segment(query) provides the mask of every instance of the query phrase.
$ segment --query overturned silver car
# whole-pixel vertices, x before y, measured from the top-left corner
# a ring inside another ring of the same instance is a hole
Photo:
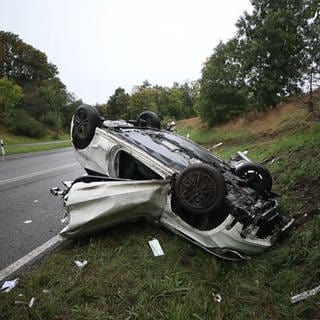
[[[272,190],[272,180],[269,172],[262,166],[253,162],[240,152],[228,162],[224,160],[188,139],[166,129],[160,129],[160,119],[155,113],[148,111],[142,112],[135,121],[108,121],[101,118],[97,110],[89,105],[81,105],[74,114],[71,129],[71,134],[76,158],[88,174],[73,181],[63,193],[69,224],[59,233],[64,237],[70,238],[77,237],[110,227],[117,224],[143,217],[158,223],[215,255],[229,260],[245,259],[270,247],[283,231],[291,225],[292,221],[278,213],[278,205]],[[52,193],[59,193],[56,189],[52,189]]]

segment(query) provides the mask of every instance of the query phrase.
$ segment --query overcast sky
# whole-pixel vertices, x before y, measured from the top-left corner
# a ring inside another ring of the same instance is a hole
[[[146,78],[152,85],[172,86],[173,82],[193,81],[200,78],[202,66],[220,40],[225,41],[234,36],[236,30],[235,23],[245,10],[251,11],[250,0],[0,0],[0,30],[14,32],[25,42],[46,53],[48,60],[58,67],[60,78],[70,91],[87,103],[105,103],[118,87],[124,88],[130,94],[135,85],[141,85]]]

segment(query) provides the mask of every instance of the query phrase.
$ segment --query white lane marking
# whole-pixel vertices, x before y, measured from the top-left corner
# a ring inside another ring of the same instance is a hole
[[[60,242],[66,241],[65,240],[65,239],[58,235],[57,235],[46,242],[29,253],[12,264],[1,271],[0,272],[0,281],[4,280],[3,279],[8,277],[13,273],[31,261],[44,252]]]
[[[53,172],[56,171],[73,167],[78,166],[78,163],[75,162],[71,164],[68,164],[56,167],[31,173],[26,175],[15,177],[2,180],[0,180],[0,185],[6,184],[8,183],[15,182],[23,180],[30,178],[47,173]]]

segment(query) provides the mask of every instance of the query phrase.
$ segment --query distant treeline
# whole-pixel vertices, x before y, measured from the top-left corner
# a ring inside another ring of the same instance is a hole
[[[319,0],[251,0],[252,13],[245,12],[238,20],[236,35],[226,42],[221,42],[214,48],[213,53],[203,64],[201,78],[191,82],[174,83],[172,87],[164,87],[150,84],[147,80],[135,87],[130,94],[120,87],[116,89],[113,95],[104,103],[96,105],[102,115],[109,119],[134,119],[141,111],[148,110],[156,112],[165,120],[176,120],[197,115],[209,125],[219,124],[252,110],[262,111],[275,106],[288,96],[308,90],[310,94],[309,109],[313,109],[312,91],[320,84],[320,9]],[[71,117],[76,107],[83,102],[69,93],[59,78],[57,67],[47,61],[47,56],[42,52],[25,43],[16,34],[0,31],[0,122],[15,132],[31,136],[42,136],[47,128],[57,133],[69,127]]]

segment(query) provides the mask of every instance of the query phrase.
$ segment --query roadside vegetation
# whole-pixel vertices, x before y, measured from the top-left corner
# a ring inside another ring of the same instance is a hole
[[[11,155],[21,153],[26,153],[30,152],[43,151],[54,149],[62,148],[71,146],[70,137],[69,135],[63,132],[59,134],[47,132],[46,135],[40,138],[33,138],[14,134],[10,132],[6,127],[0,126],[0,138],[4,144],[5,155]],[[2,154],[0,151],[0,158]]]
[[[264,114],[250,114],[218,128],[206,129],[196,119],[178,122],[178,131],[204,143],[208,147],[223,142],[214,151],[224,158],[239,150],[248,150],[248,156],[257,161],[270,156],[275,160],[267,165],[274,178],[274,191],[282,195],[279,199],[283,213],[296,218],[295,224],[273,248],[245,262],[228,262],[217,258],[166,230],[145,221],[124,224],[88,238],[69,242],[63,247],[21,275],[19,283],[10,293],[1,293],[0,312],[5,319],[166,319],[301,319],[320,319],[319,296],[311,297],[293,305],[289,297],[320,285],[320,272],[318,268],[320,261],[319,247],[320,221],[319,209],[320,149],[320,123],[317,113],[311,115],[297,99]],[[163,257],[154,257],[147,242],[154,238],[158,239],[165,253]],[[75,265],[74,260],[88,260],[88,265],[81,270]],[[30,308],[28,304],[34,296],[34,305]]]

